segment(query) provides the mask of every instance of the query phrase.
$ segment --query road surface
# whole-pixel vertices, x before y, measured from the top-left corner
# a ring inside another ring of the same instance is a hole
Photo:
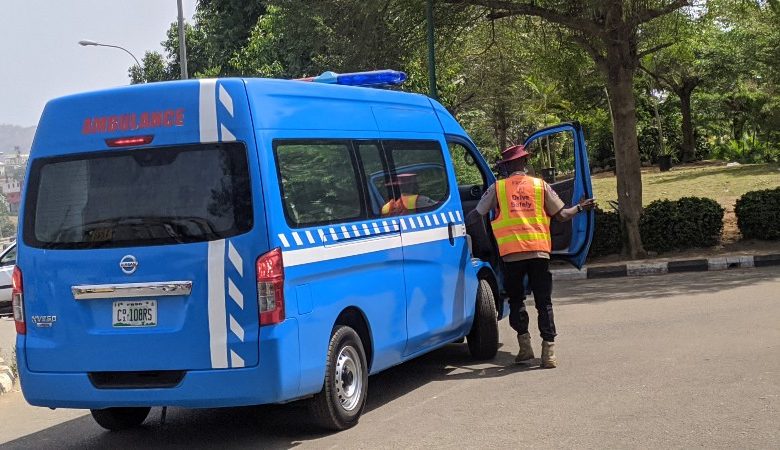
[[[307,426],[305,411],[299,404],[217,410],[169,410],[167,424],[159,425],[159,409],[154,409],[142,430],[108,434],[78,411],[53,411],[25,406],[18,393],[0,397],[0,440],[9,448],[80,448],[218,447],[391,448],[470,447],[521,448],[776,448],[780,439],[780,268],[769,268],[557,283],[554,294],[556,306],[558,369],[540,370],[537,362],[519,367],[512,363],[517,344],[505,319],[501,324],[503,346],[494,362],[474,364],[463,345],[454,344],[370,378],[369,404],[358,427],[336,434],[323,434]],[[532,318],[532,334],[537,352],[540,345]]]

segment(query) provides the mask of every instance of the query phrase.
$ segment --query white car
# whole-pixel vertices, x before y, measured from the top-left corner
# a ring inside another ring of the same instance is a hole
[[[0,253],[0,314],[9,314],[12,312],[11,307],[12,276],[16,261],[16,243],[14,242],[7,248]]]

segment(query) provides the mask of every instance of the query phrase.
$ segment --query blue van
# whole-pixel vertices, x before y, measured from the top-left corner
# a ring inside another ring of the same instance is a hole
[[[492,358],[498,350],[498,322],[506,310],[500,280],[500,265],[486,220],[472,212],[485,189],[496,179],[468,134],[442,105],[425,96],[382,89],[303,81],[231,78],[191,80],[138,85],[68,96],[50,101],[42,114],[31,152],[24,193],[12,296],[17,332],[18,365],[24,396],[30,404],[48,408],[89,408],[99,424],[110,431],[140,425],[154,406],[223,407],[308,400],[316,422],[332,430],[355,425],[366,402],[368,376],[465,337],[475,359]],[[528,147],[538,146],[540,168],[560,177],[553,185],[567,202],[592,195],[584,140],[579,125],[572,122],[543,130],[528,138]],[[590,244],[594,217],[584,214],[553,229],[555,256],[581,267]],[[370,84],[371,73],[353,84]]]

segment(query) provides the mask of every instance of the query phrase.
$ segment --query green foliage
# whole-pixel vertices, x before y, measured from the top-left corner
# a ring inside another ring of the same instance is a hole
[[[743,238],[750,239],[776,240],[780,239],[780,188],[748,192],[738,199],[735,206],[735,213],[737,217],[738,226],[742,234]]]
[[[746,163],[767,163],[780,161],[780,144],[775,144],[767,142],[761,142],[747,136],[743,136],[741,140],[736,140],[728,141],[715,147],[712,151],[712,156],[716,159],[735,162]]]
[[[593,239],[589,254],[589,258],[612,254],[619,253],[622,247],[621,230],[619,213],[611,211],[604,211],[600,209],[595,209],[595,227]]]
[[[647,249],[660,252],[700,247],[711,247],[718,243],[722,232],[724,209],[715,200],[697,197],[684,197],[676,201],[664,200],[657,200],[650,203],[643,211],[640,222],[640,230],[643,242]]]

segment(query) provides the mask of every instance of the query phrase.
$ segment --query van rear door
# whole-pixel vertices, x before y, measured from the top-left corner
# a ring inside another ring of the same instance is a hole
[[[576,203],[582,197],[593,198],[587,152],[583,132],[578,122],[560,124],[536,131],[526,140],[524,146],[531,154],[530,165],[536,176],[546,180],[568,208]],[[553,219],[551,223],[552,245],[551,258],[568,261],[579,269],[583,266],[592,241],[594,226],[594,211],[577,214],[570,222],[559,222]]]
[[[261,192],[253,139],[244,86],[240,80],[205,80],[133,87],[63,99],[47,108],[38,129],[24,202],[19,265],[22,272],[27,326],[25,346],[30,371],[74,372],[186,370],[251,366],[258,364],[258,321],[254,260],[268,249],[261,199],[251,194]],[[140,127],[140,111],[171,111],[184,110],[181,122],[174,113],[172,126]],[[134,125],[91,129],[95,117],[120,117],[128,109],[137,111]],[[87,118],[73,136],[62,127],[73,117]],[[152,136],[150,144],[140,140],[138,136]],[[128,145],[117,145],[116,139],[123,139]]]

